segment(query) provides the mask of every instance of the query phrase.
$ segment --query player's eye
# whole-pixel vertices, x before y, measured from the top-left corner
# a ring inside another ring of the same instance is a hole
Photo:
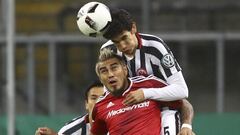
[[[117,41],[113,40],[111,41],[115,44],[119,44],[120,41]]]
[[[110,68],[114,71],[117,70],[118,66],[119,65],[115,65]]]
[[[105,74],[103,73],[107,73],[107,70],[106,69],[102,69],[101,68],[100,73]]]
[[[97,100],[97,98],[96,97],[92,97],[91,100]]]

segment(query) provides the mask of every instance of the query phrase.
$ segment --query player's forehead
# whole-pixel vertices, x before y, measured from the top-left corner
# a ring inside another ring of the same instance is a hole
[[[120,63],[120,61],[116,58],[110,58],[106,60],[99,63],[99,70],[111,67],[112,66],[121,64]]]
[[[125,30],[123,31],[116,36],[112,38],[113,43],[114,42],[118,42],[125,38],[126,37],[130,36],[131,32],[130,34],[130,31]]]
[[[95,86],[97,87],[92,87],[89,91],[88,97],[89,95],[89,97],[92,96],[99,96],[103,95],[103,87],[99,87]]]

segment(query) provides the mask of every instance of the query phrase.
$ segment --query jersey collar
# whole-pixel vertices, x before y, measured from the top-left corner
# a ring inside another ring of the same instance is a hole
[[[129,85],[126,90],[122,93],[122,97],[123,96],[129,91],[132,86],[133,83],[131,79],[129,78],[128,77]],[[103,94],[105,95],[108,94],[107,95],[111,92],[109,92],[107,87],[105,85],[103,88],[105,93],[107,94]]]
[[[139,33],[138,32],[135,34],[138,42],[138,47],[136,48],[140,49],[142,46],[142,41]]]
[[[124,96],[128,91],[129,93],[129,91],[131,88],[133,83],[131,79],[128,78],[129,84],[128,88],[123,92],[122,96]]]
[[[89,123],[89,114],[86,114],[85,117],[85,123]]]

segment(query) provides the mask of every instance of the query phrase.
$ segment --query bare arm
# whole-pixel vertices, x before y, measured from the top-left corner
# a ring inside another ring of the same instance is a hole
[[[194,115],[194,113],[193,106],[189,103],[190,102],[185,99],[181,100],[184,102],[182,102],[183,104],[180,111],[181,111],[181,113],[182,123],[191,124],[192,124],[192,122]]]
[[[182,102],[182,107],[180,109],[181,114],[181,118],[182,124],[185,124],[183,125],[182,126],[182,127],[179,133],[177,134],[180,135],[194,135],[194,133],[192,131],[191,127],[189,127],[190,124],[190,126],[192,125],[192,121],[194,116],[194,112],[193,107],[186,99],[183,99]],[[185,126],[186,125],[188,126]]]

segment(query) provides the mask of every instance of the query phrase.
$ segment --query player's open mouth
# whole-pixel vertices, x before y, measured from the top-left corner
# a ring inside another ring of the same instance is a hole
[[[110,80],[109,83],[111,85],[116,85],[117,81],[113,80]]]
[[[127,50],[122,51],[127,54],[130,53],[131,50],[129,49],[125,49]]]

